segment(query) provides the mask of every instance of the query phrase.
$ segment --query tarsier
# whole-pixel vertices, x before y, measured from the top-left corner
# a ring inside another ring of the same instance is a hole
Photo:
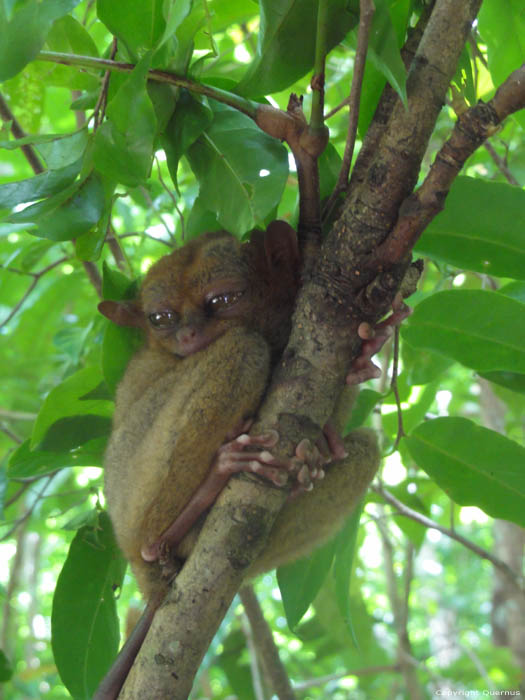
[[[271,452],[279,437],[275,431],[253,436],[246,434],[264,396],[271,372],[287,342],[299,277],[299,260],[295,231],[284,222],[272,222],[265,233],[255,231],[250,242],[242,244],[225,231],[203,235],[158,261],[148,272],[136,302],[102,302],[98,309],[115,323],[143,328],[147,340],[132,360],[118,389],[113,429],[105,460],[105,488],[107,504],[119,545],[129,562],[148,605],[136,633],[97,693],[96,699],[116,697],[156,610],[166,594],[177,564],[190,554],[205,513],[233,473],[244,471],[261,475],[277,486],[292,485],[292,497],[286,502],[273,527],[266,548],[245,575],[249,577],[302,556],[333,534],[363,495],[378,466],[379,456],[373,432],[363,429],[351,433],[339,447],[333,447],[330,464],[317,448],[304,440],[297,446],[295,456],[287,460],[276,459]],[[371,375],[369,357],[385,339],[365,340],[364,361],[356,366],[356,381]],[[364,327],[362,337],[367,338],[371,329]]]

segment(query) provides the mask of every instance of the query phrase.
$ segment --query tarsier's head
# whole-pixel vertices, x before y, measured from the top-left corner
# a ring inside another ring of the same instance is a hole
[[[144,280],[138,300],[131,302],[104,301],[98,306],[101,312],[117,324],[141,327],[146,333],[149,345],[184,358],[203,349],[234,325],[247,325],[260,331],[277,351],[286,338],[287,327],[297,289],[298,259],[294,230],[283,222],[273,222],[265,233],[256,232],[249,243],[242,244],[228,232],[218,232],[205,234],[162,258],[150,268]]]

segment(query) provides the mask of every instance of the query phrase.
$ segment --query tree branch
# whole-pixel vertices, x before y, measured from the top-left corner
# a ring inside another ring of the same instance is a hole
[[[391,505],[395,507],[399,514],[409,518],[428,528],[435,529],[461,544],[478,556],[489,561],[511,581],[513,585],[523,592],[522,583],[519,576],[504,562],[488,551],[482,548],[458,533],[454,530],[447,528],[432,520],[426,516],[413,510],[401,502],[392,494],[382,486],[373,486],[372,489],[379,494]]]
[[[387,270],[368,271],[366,264],[371,250],[385,239],[397,217],[399,206],[414,187],[424,152],[465,41],[481,0],[437,0],[415,57],[407,82],[408,110],[397,100],[377,151],[364,171],[363,183],[349,194],[340,219],[329,233],[312,274],[300,292],[290,342],[277,369],[253,432],[261,433],[268,427],[277,428],[281,438],[278,446],[280,455],[291,455],[299,441],[305,437],[315,440],[333,409],[348,367],[360,348],[356,327],[364,320],[375,322],[392,302],[408,262]],[[122,698],[151,696],[186,700],[200,662],[249,565],[260,555],[273,523],[286,498],[285,493],[244,475],[231,479],[207,517],[195,548],[158,612],[122,692]],[[378,272],[380,284],[372,283]]]
[[[503,120],[515,111],[525,108],[525,64],[511,74],[488,103],[479,102],[461,114],[450,137],[440,150],[428,174],[420,188],[403,203],[398,221],[388,239],[380,246],[375,255],[380,264],[399,261],[411,250],[430,221],[443,209],[446,197],[455,178],[462,168],[467,159],[498,127]]]
[[[387,589],[397,637],[397,652],[398,662],[404,678],[408,695],[411,700],[423,700],[423,692],[417,678],[416,670],[413,663],[414,656],[408,633],[407,623],[408,617],[405,605],[405,597],[400,598],[395,571],[392,541],[386,524],[380,517],[375,520],[383,546],[383,554],[385,574],[387,583]],[[409,580],[407,571],[407,582]]]
[[[259,105],[247,99],[234,94],[169,72],[153,69],[148,72],[148,78],[157,82],[169,84],[188,89],[189,91],[209,97],[234,108],[254,119]],[[137,66],[133,64],[96,57],[48,51],[41,51],[35,59],[70,66],[78,66],[92,69],[129,73]]]
[[[266,673],[266,677],[271,681],[273,691],[280,700],[295,700],[296,697],[285,668],[280,658],[279,653],[274,641],[272,631],[265,619],[252,586],[242,586],[239,592],[240,597],[254,634],[254,638],[257,652]]]

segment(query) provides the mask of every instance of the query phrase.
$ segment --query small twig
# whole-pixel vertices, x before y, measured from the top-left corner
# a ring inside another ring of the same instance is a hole
[[[394,451],[398,446],[401,438],[405,436],[403,421],[403,415],[397,382],[398,378],[399,350],[399,326],[396,326],[394,330],[393,355],[393,364],[391,386],[396,401],[398,426],[396,439],[394,443]]]
[[[9,539],[19,526],[29,519],[38,504],[43,497],[54,476],[58,473],[58,470],[51,474],[46,478],[46,482],[40,492],[35,497],[33,502],[24,515],[15,521],[12,527],[0,538],[0,542]]]
[[[162,186],[172,201],[175,209],[179,217],[181,225],[181,238],[183,242],[185,238],[185,227],[184,216],[171,189],[169,188],[162,175],[160,163],[157,158],[155,158],[157,166],[158,178]],[[169,233],[172,241],[174,238],[173,234]]]
[[[64,257],[47,266],[37,273],[25,273],[33,277],[33,279],[27,290],[19,301],[12,309],[8,315],[0,324],[0,329],[6,326],[9,321],[15,316],[27,299],[38,283],[41,277],[51,270],[67,261],[69,257]],[[20,274],[20,271],[16,270],[10,270],[10,268],[4,268],[15,273]]]
[[[119,239],[116,235],[111,223],[109,223],[106,235],[106,240],[117,266],[122,272],[126,273],[130,271],[130,266],[126,257],[120,245]]]
[[[16,139],[24,138],[26,134],[13,114],[3,96],[0,93],[0,115],[4,121],[11,122],[10,131]],[[27,144],[20,147],[25,156],[34,173],[37,174],[44,172],[44,168],[36,151],[33,146]]]
[[[399,514],[409,518],[428,528],[435,529],[461,544],[476,554],[480,557],[489,561],[499,570],[506,575],[513,585],[517,587],[519,591],[523,592],[522,583],[520,577],[504,562],[486,550],[454,531],[441,525],[424,515],[413,510],[401,502],[392,494],[381,485],[373,485],[372,489],[379,494],[391,505],[395,507]]]
[[[246,612],[242,615],[241,624],[249,655],[249,660],[253,691],[255,696],[255,700],[265,700],[264,688],[261,670],[258,661],[259,661],[254,637],[255,633],[248,619]]]
[[[142,232],[130,232],[118,235],[119,240],[130,237],[144,237],[156,242],[164,245],[172,249],[173,247],[172,243],[164,239],[153,236],[144,231]]]
[[[325,72],[326,46],[326,20],[328,0],[319,0],[318,7],[315,52],[314,73],[311,81],[312,97],[312,104],[310,122],[310,126],[315,129],[320,129],[324,127],[324,94]]]
[[[82,265],[87,275],[99,298],[102,298],[102,279],[99,271],[97,267],[93,262],[87,261],[82,261]]]
[[[485,148],[500,171],[505,177],[510,184],[520,187],[521,186],[508,167],[505,161],[496,151],[490,142],[486,141],[484,145]]]
[[[14,411],[9,410],[0,408],[0,418],[4,418],[10,420],[35,421],[37,414],[28,412]]]
[[[392,664],[390,665],[381,665],[346,671],[339,673],[328,675],[305,681],[294,683],[294,689],[298,691],[302,691],[341,679],[349,677],[358,677],[370,675],[381,675],[385,673],[399,673],[401,669],[399,664]]]
[[[14,442],[18,444],[21,444],[23,440],[11,429],[6,425],[4,423],[0,423],[0,431],[4,433],[7,436]]]
[[[329,216],[340,193],[346,191],[355,144],[357,131],[361,93],[370,31],[375,10],[374,0],[360,0],[360,18],[357,39],[357,43],[350,95],[347,101],[350,107],[348,129],[343,160],[336,185],[333,192],[327,202],[325,207],[324,216]]]
[[[94,122],[94,130],[96,131],[104,119],[107,102],[107,97],[111,72],[108,68],[105,73],[102,82],[101,88],[98,99],[93,112]],[[116,54],[117,48],[117,38],[114,36],[110,54],[110,59],[113,60]]]
[[[18,500],[32,484],[33,482],[29,481],[22,484],[20,488],[15,493],[12,497],[5,501],[2,508],[6,509]]]
[[[262,613],[258,600],[251,586],[245,586],[240,589],[239,594],[254,634],[253,635],[257,650],[267,676],[271,681],[274,692],[280,700],[295,700],[295,696],[286,670],[280,659],[278,650],[273,639],[272,632]]]
[[[259,104],[224,90],[203,84],[169,72],[156,69],[148,71],[148,79],[185,88],[195,93],[204,95],[235,108],[255,120]],[[112,71],[128,73],[135,68],[134,64],[97,57],[47,51],[41,51],[35,59],[72,66],[80,66],[86,68],[92,68],[96,70],[106,69]]]

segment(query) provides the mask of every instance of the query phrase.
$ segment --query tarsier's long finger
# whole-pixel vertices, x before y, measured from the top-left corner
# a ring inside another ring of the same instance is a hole
[[[397,293],[392,304],[393,313],[375,326],[365,322],[361,323],[358,328],[358,335],[363,341],[360,355],[354,360],[350,371],[346,378],[346,384],[355,385],[372,378],[378,378],[381,374],[381,370],[370,360],[383,346],[392,335],[395,327],[400,325],[403,320],[412,313],[412,309],[404,304],[401,294]]]
[[[234,440],[227,442],[219,448],[219,452],[238,449],[241,450],[246,447],[253,447],[270,448],[275,446],[279,439],[278,431],[270,429],[264,433],[257,435],[251,435],[244,432],[236,436]]]

